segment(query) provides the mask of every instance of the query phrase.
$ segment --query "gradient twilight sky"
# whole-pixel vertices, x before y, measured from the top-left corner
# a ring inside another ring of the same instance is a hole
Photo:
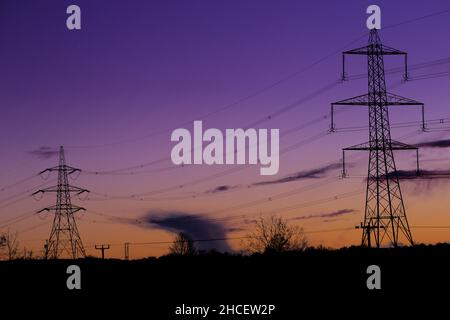
[[[248,187],[253,183],[278,179],[338,162],[343,147],[367,141],[367,130],[329,134],[281,155],[279,175],[261,178],[258,165],[191,184],[199,179],[229,170],[230,166],[190,166],[173,169],[170,161],[171,131],[181,126],[192,130],[192,121],[202,119],[205,128],[232,128],[245,127],[261,119],[258,128],[280,128],[280,150],[327,131],[330,119],[318,121],[300,130],[288,131],[328,114],[331,102],[365,93],[368,88],[366,78],[337,84],[313,98],[268,120],[268,116],[338,80],[340,73],[340,51],[366,45],[366,7],[376,3],[382,8],[382,29],[380,33],[383,43],[408,52],[410,65],[450,57],[448,34],[450,27],[450,12],[406,23],[401,23],[450,8],[448,1],[322,1],[283,0],[195,1],[130,0],[126,1],[2,0],[0,4],[0,103],[2,112],[0,118],[0,227],[18,232],[22,246],[40,251],[51,229],[51,216],[25,215],[55,202],[54,195],[47,195],[39,202],[28,196],[44,181],[37,177],[15,184],[57,163],[56,148],[65,145],[68,164],[86,170],[72,184],[92,190],[89,200],[73,198],[73,202],[89,209],[78,218],[80,232],[89,254],[98,255],[92,248],[92,244],[115,243],[108,256],[123,257],[123,242],[172,241],[173,234],[164,223],[165,219],[185,214],[203,217],[198,227],[184,227],[198,237],[240,237],[247,233],[252,218],[275,211],[304,228],[312,244],[336,247],[360,243],[360,232],[351,229],[331,232],[313,232],[324,230],[351,228],[363,219],[364,193],[332,201],[323,200],[346,192],[363,191],[368,154],[355,154],[349,158],[351,179],[337,179],[325,185],[326,180],[340,175],[340,168],[332,166],[322,174],[296,181]],[[406,181],[402,185],[410,226],[450,225],[447,179]],[[388,90],[393,92],[426,103],[426,119],[450,118],[448,107],[450,78],[444,77],[398,84],[402,73],[387,74]],[[448,139],[448,131],[419,133],[419,124],[413,127],[392,129],[392,136],[408,143]],[[450,153],[446,148],[422,148],[422,169],[448,170]],[[337,127],[367,126],[367,108],[347,108],[337,116]],[[450,240],[449,229],[427,229],[413,228],[415,241],[431,243]],[[65,28],[66,9],[69,4],[78,4],[82,11],[82,31],[70,31]],[[391,108],[391,123],[420,120],[420,109]],[[132,258],[167,253],[167,244],[131,246]],[[365,73],[366,57],[352,57],[347,63],[349,74]],[[450,70],[449,61],[438,66],[411,70],[411,77]],[[415,168],[413,154],[397,154],[397,168],[408,170]],[[164,158],[156,164],[114,174],[90,174],[148,163]],[[402,59],[387,57],[386,68],[402,66]],[[218,248],[240,248],[240,240],[231,240],[226,244],[217,244]],[[167,188],[171,190],[145,195],[143,201],[130,196]],[[155,224],[133,223],[133,219],[145,219],[152,216]],[[230,191],[210,192],[219,186],[235,186]],[[21,215],[28,217],[10,225],[5,222]],[[115,200],[98,194],[123,196]],[[239,219],[221,218],[241,215],[248,217]]]

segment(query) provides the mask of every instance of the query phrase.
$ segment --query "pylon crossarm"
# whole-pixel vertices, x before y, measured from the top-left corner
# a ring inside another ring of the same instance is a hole
[[[346,165],[345,158],[345,151],[353,150],[354,151],[364,151],[369,150],[369,143],[367,142],[365,143],[359,144],[351,147],[343,148],[342,151],[342,176],[345,178],[347,175]]]
[[[347,75],[345,67],[346,67],[346,62],[345,55],[369,55],[372,50],[373,52],[373,45],[374,44],[354,49],[343,52],[342,57],[342,73],[341,78],[344,82],[346,79],[346,75]],[[408,77],[407,58],[407,53],[393,48],[385,45],[379,44],[379,54],[384,55],[404,55],[404,64],[405,68],[404,79],[406,81],[410,78]]]
[[[368,94],[364,94],[356,96],[350,98],[334,102],[330,105],[335,106],[333,105],[347,106],[358,105],[367,106],[369,101]]]
[[[375,44],[379,49],[376,53],[383,55],[407,55],[407,53],[403,51],[381,44]],[[343,55],[369,55],[373,49],[374,44],[370,44],[365,46],[350,50],[343,52]]]
[[[82,207],[72,206],[72,213],[75,213],[81,211],[86,211],[86,209]]]
[[[90,192],[89,190],[81,188],[74,186],[68,185],[67,192],[73,192],[77,194],[78,195],[86,192]],[[35,195],[39,193],[54,192],[58,192],[58,186],[53,186],[43,189],[41,189],[33,193],[32,195]]]
[[[386,106],[421,106],[421,128],[424,132],[426,129],[425,124],[424,103],[392,93],[386,93]],[[331,122],[330,127],[330,132],[335,132],[336,130],[334,115],[335,110],[335,106],[369,106],[369,94],[364,94],[331,103],[331,111],[330,118]]]
[[[382,45],[382,54],[389,55],[407,55],[407,52],[402,51],[386,45]]]
[[[351,50],[345,51],[341,54],[343,54],[343,56],[348,55],[367,55],[367,47],[369,46],[361,46],[363,47],[356,48]]]
[[[359,144],[344,148],[343,149],[343,150],[348,151],[348,150],[359,151],[365,151],[370,150],[370,144],[369,142],[366,142]]]
[[[86,211],[86,209],[85,208],[74,205],[70,205],[72,206],[63,207],[65,206],[57,207],[59,206],[52,206],[44,208],[36,212],[37,213],[43,213],[41,212],[47,211],[66,210],[71,213],[75,213],[79,211]]]
[[[388,148],[377,147],[375,146],[370,146],[370,142],[367,142],[359,144],[353,146],[342,149],[346,151],[350,150],[357,151],[362,151],[379,150],[388,149]],[[391,148],[389,149],[395,150],[418,150],[418,147],[411,145],[405,144],[397,141],[391,140]]]
[[[68,185],[68,192],[73,192],[77,194],[77,195],[81,194],[85,192],[89,192],[89,190],[82,188],[70,185]]]
[[[46,169],[38,173],[38,175],[42,175],[43,173],[50,172],[52,168],[47,168],[49,169]]]
[[[345,159],[345,151],[365,151],[378,150],[382,151],[385,149],[381,148],[371,147],[368,141],[364,143],[358,144],[353,146],[342,149],[342,178],[347,176],[346,164]],[[416,151],[416,174],[418,175],[420,173],[419,152],[418,154],[419,149],[418,147],[393,140],[391,140],[391,150],[401,151],[404,150],[411,150]]]
[[[391,148],[394,150],[418,150],[418,147],[413,145],[409,145],[395,140],[391,140]]]
[[[44,193],[44,191],[43,190],[39,190],[35,192],[30,195],[34,196],[40,193]]]
[[[401,106],[406,105],[417,106],[421,106],[425,105],[421,102],[395,94],[391,93],[386,93],[387,100],[385,105],[392,106]],[[360,95],[334,102],[330,105],[353,106],[357,105],[362,106],[369,106],[369,95],[367,94]]]
[[[81,170],[77,168],[69,167],[71,166],[66,166],[66,170],[69,172],[67,172],[69,175],[74,173],[77,172],[81,172]]]
[[[63,171],[67,171],[68,174],[71,174],[75,172],[81,172],[81,169],[76,168],[66,165],[61,165],[49,168],[48,168],[38,173],[40,175],[46,172],[51,172],[63,170]]]
[[[90,191],[86,189],[78,188],[80,190],[75,194],[80,195],[84,193],[90,193]]]
[[[335,132],[336,128],[335,126],[334,113],[335,106],[356,106],[354,105],[367,106],[368,104],[368,99],[367,94],[363,94],[352,98],[334,102],[330,104],[330,132]],[[345,77],[345,75],[343,72],[343,77]]]
[[[387,92],[386,95],[387,95],[387,99],[388,105],[392,105],[392,106],[396,105],[398,106],[407,105],[416,106],[420,106],[424,105],[424,103],[417,101],[413,99],[408,98],[395,94]]]

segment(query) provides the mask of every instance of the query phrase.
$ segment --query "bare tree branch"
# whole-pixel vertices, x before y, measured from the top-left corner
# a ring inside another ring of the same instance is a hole
[[[18,233],[12,233],[8,230],[7,232],[0,236],[0,248],[1,248],[6,251],[4,254],[8,260],[13,260],[18,258],[19,245],[18,238]]]
[[[177,255],[194,255],[198,252],[197,251],[194,245],[194,242],[191,236],[182,232],[178,233],[173,243],[170,247],[169,250],[170,250],[170,254]]]
[[[249,239],[246,246],[248,251],[251,253],[259,253],[280,252],[300,250],[304,250],[308,245],[307,239],[303,232],[303,230],[297,226],[289,226],[287,222],[281,218],[274,216],[264,219],[262,216],[256,223],[256,227],[254,231],[248,235]]]

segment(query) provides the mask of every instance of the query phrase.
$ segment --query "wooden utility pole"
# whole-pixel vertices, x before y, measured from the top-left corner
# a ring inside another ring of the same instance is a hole
[[[110,245],[109,244],[107,245],[101,244],[103,245],[95,245],[95,249],[97,250],[101,250],[102,258],[103,260],[105,257],[105,250],[109,250],[110,249]]]

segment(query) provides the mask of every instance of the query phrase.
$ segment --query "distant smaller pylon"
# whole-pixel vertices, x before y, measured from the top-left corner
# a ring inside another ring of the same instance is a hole
[[[61,145],[59,155],[59,165],[55,167],[45,169],[40,174],[47,172],[58,172],[58,185],[36,191],[33,195],[40,193],[55,192],[57,197],[56,205],[42,209],[38,213],[45,211],[55,211],[52,229],[49,237],[44,246],[45,259],[57,259],[61,257],[68,257],[74,259],[86,256],[82,241],[77,227],[74,214],[79,211],[84,211],[87,209],[71,204],[71,192],[78,195],[89,191],[88,190],[70,185],[68,181],[68,176],[76,172],[81,172],[80,169],[66,165],[64,149]]]

